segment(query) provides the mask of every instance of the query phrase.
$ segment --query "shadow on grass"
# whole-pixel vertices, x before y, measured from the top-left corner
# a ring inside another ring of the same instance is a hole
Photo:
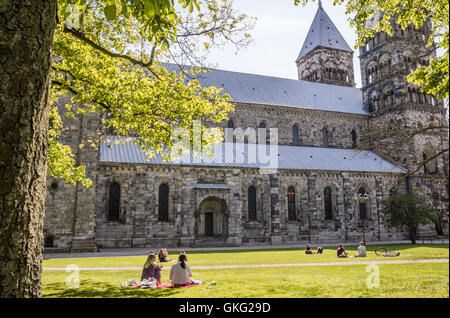
[[[109,283],[102,282],[101,284],[91,281],[80,281],[80,288],[66,288],[64,283],[54,283],[46,284],[45,288],[46,292],[43,298],[55,298],[53,297],[62,298],[161,298],[173,296],[182,293],[182,289],[176,288],[143,289],[134,289],[130,287],[122,287]],[[195,286],[189,288],[201,288],[201,286]]]

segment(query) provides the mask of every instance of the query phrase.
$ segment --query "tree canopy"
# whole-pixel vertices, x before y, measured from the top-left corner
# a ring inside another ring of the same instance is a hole
[[[410,192],[408,193],[396,194],[388,198],[383,201],[383,212],[386,217],[386,221],[389,226],[407,230],[409,233],[410,238],[413,244],[415,243],[418,229],[420,225],[424,225],[438,221],[437,216],[431,203],[423,196],[414,192]]]
[[[229,97],[216,87],[202,87],[195,77],[199,72],[204,72],[206,55],[211,49],[219,48],[230,41],[238,49],[246,46],[252,39],[247,32],[253,27],[254,21],[246,15],[235,12],[231,0],[178,0],[178,4],[171,0],[162,1],[150,0],[78,0],[68,1],[59,0],[59,21],[54,37],[51,81],[52,87],[52,100],[49,157],[49,172],[56,177],[62,177],[73,183],[80,181],[88,187],[92,182],[84,177],[84,166],[77,166],[69,146],[61,144],[58,139],[64,129],[58,110],[58,96],[68,94],[72,95],[72,103],[66,105],[68,116],[86,115],[90,113],[100,114],[104,126],[112,128],[119,135],[136,135],[135,141],[150,158],[157,153],[163,154],[166,159],[177,143],[171,136],[175,129],[184,128],[193,135],[194,123],[198,121],[220,123],[234,110]],[[208,130],[201,125],[201,149],[221,138],[222,131],[216,128]],[[95,146],[102,136],[99,131],[94,133],[79,146]],[[170,72],[165,66],[165,61],[179,66],[177,72]]]

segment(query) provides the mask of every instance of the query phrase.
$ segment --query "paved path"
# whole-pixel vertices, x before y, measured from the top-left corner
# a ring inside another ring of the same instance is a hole
[[[341,262],[317,263],[305,263],[271,264],[256,264],[228,265],[206,266],[191,266],[192,269],[222,269],[245,268],[279,267],[294,267],[317,266],[330,266],[353,265],[385,264],[395,264],[418,263],[448,263],[450,259],[420,259],[418,260],[400,260],[378,261],[363,261]],[[83,271],[90,270],[104,271],[107,270],[141,270],[143,267],[80,267],[79,269]],[[44,267],[43,270],[65,270],[65,267]],[[170,264],[163,267],[163,270],[167,270],[170,268]]]
[[[44,259],[52,259],[69,258],[73,259],[82,258],[105,258],[110,257],[143,256],[147,256],[150,251],[156,251],[160,249],[157,247],[151,247],[147,248],[102,248],[100,252],[78,253],[44,253]],[[167,248],[169,252],[174,251],[178,252],[182,249],[188,252],[195,251],[205,251],[236,250],[256,250],[271,249],[294,248],[304,249],[306,243],[300,243],[298,244],[270,245],[257,245],[233,247],[187,247]],[[400,241],[381,241],[367,242],[366,245],[378,245],[401,244],[409,244],[410,240],[404,240]],[[316,246],[320,246],[324,247],[331,246],[337,247],[337,242],[325,242],[323,243],[310,243]],[[343,244],[347,246],[359,245],[359,242],[344,242]],[[434,244],[442,244],[442,241],[433,241]],[[449,243],[448,238],[443,243],[448,244]],[[425,241],[426,244],[430,244],[432,241]]]

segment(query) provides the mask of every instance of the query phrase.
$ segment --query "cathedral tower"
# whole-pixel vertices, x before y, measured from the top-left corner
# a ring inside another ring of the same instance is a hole
[[[354,87],[355,85],[353,63],[353,51],[347,43],[332,21],[323,8],[320,0],[319,6],[302,48],[296,62],[298,69],[298,76],[299,80]]]
[[[404,167],[409,171],[409,189],[418,190],[430,198],[434,205],[441,221],[441,225],[436,225],[436,230],[440,235],[443,231],[448,233],[448,189],[448,158],[448,152],[440,155],[442,151],[448,147],[448,136],[446,130],[428,128],[447,126],[446,110],[443,106],[443,102],[430,95],[421,92],[419,87],[407,81],[407,76],[419,65],[428,65],[431,58],[436,56],[435,46],[427,47],[431,24],[425,24],[418,30],[412,24],[403,31],[398,25],[394,25],[394,33],[390,37],[386,32],[378,33],[366,43],[365,47],[360,47],[360,58],[363,100],[363,106],[369,115],[369,125],[366,138],[376,152]],[[435,157],[422,167],[418,164]]]

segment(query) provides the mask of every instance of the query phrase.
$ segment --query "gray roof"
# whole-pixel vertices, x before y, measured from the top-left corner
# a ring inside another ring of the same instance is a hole
[[[347,43],[339,31],[334,24],[325,11],[322,7],[321,3],[319,3],[319,7],[317,11],[313,21],[299,55],[298,59],[305,55],[316,47],[320,46],[325,47],[339,49],[347,51],[354,52]]]
[[[133,145],[134,138],[129,138],[128,142],[115,143],[116,141],[125,140],[125,137],[107,136],[100,146],[100,162],[119,163],[171,165],[192,166],[263,168],[270,168],[304,170],[348,171],[361,172],[382,172],[405,173],[404,169],[391,163],[370,151],[363,150],[324,148],[296,146],[269,145],[221,143],[216,149],[214,156],[202,159],[188,155],[184,155],[173,161],[165,161],[160,154],[148,161],[145,153],[141,151],[139,145]],[[272,157],[258,156],[264,151]],[[255,161],[251,156],[254,155]]]
[[[194,75],[204,87],[214,86],[218,88],[222,88],[224,93],[228,93],[231,97],[233,102],[266,105],[282,106],[348,113],[366,115],[367,113],[363,110],[362,93],[360,89],[335,85],[274,77],[228,71],[215,69],[211,69],[205,73]],[[163,65],[170,71],[180,71],[179,66],[172,64]],[[186,65],[182,68],[188,68]]]

